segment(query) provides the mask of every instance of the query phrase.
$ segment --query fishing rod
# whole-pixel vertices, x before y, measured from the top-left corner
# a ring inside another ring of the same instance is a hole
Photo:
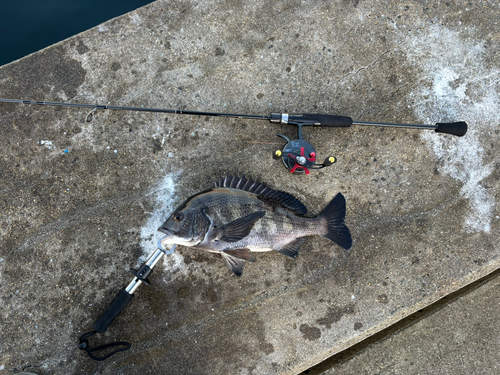
[[[278,123],[298,126],[298,139],[292,140],[283,135],[277,135],[287,141],[282,150],[276,150],[273,154],[274,159],[281,159],[284,165],[291,173],[298,172],[309,174],[309,169],[320,169],[331,165],[336,162],[336,157],[328,156],[322,164],[316,163],[316,152],[313,146],[302,138],[302,126],[336,127],[349,127],[353,125],[391,127],[433,130],[437,132],[459,136],[464,136],[467,131],[467,123],[463,121],[447,123],[426,124],[413,124],[378,122],[362,121],[355,121],[351,117],[334,115],[316,114],[309,114],[291,115],[283,113],[272,113],[268,115],[239,114],[195,111],[172,109],[117,106],[107,105],[38,101],[0,98],[0,102],[29,105],[41,105],[86,108],[91,110],[86,117],[86,121],[90,122],[97,110],[119,110],[164,113],[235,118],[262,120],[267,120],[272,123]]]

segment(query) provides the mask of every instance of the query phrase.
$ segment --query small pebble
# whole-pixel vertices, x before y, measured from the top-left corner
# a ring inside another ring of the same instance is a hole
[[[173,152],[169,152],[168,155],[169,158],[173,158],[174,157],[174,153]]]

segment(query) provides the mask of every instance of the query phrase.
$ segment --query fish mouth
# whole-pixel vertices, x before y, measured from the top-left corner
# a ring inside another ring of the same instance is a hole
[[[158,231],[167,235],[167,236],[172,234],[173,233],[169,230],[163,227],[160,227],[158,230]]]

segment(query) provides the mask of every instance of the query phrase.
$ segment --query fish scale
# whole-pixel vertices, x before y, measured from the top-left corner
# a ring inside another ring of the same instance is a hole
[[[266,211],[266,216],[256,223],[248,236],[243,240],[229,246],[229,248],[248,247],[246,246],[259,247],[268,242],[271,235],[276,236],[280,236],[289,235],[290,231],[294,231],[301,236],[306,236],[320,233],[320,226],[317,219],[305,218],[298,217],[288,210],[281,208],[271,207],[267,204],[250,195],[246,196],[234,196],[234,199],[229,199],[230,196],[226,193],[219,194],[214,193],[205,202],[209,209],[208,213],[214,220],[216,226],[221,226],[242,217],[247,215],[256,210],[262,210]],[[259,249],[252,249],[252,251],[259,251]],[[231,193],[230,189],[227,189],[229,194]],[[270,246],[264,246],[266,250]]]
[[[348,250],[351,246],[352,242],[350,233],[344,222],[346,209],[344,197],[339,192],[319,216],[315,217],[304,217],[307,210],[301,202],[289,194],[271,189],[265,185],[246,178],[227,176],[217,182],[214,189],[194,195],[186,202],[173,212],[159,230],[168,235],[162,241],[162,245],[178,244],[210,252],[220,253],[230,268],[237,276],[241,276],[245,262],[254,258],[250,253],[275,250],[294,259],[308,236],[320,235]]]

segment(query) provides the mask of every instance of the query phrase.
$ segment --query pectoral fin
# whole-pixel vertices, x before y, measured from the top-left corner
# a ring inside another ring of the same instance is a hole
[[[293,241],[288,244],[281,249],[276,251],[280,253],[289,257],[294,258],[297,256],[299,251],[301,247],[307,239],[307,237],[300,237]]]
[[[257,221],[265,215],[265,211],[259,211],[250,214],[224,225],[219,228],[218,240],[231,243],[236,242],[241,240],[248,235]]]
[[[246,260],[253,261],[253,259],[250,253],[251,253],[249,249],[243,248],[245,249],[236,249],[221,251],[222,256],[233,273],[239,278],[242,274],[244,265]]]

